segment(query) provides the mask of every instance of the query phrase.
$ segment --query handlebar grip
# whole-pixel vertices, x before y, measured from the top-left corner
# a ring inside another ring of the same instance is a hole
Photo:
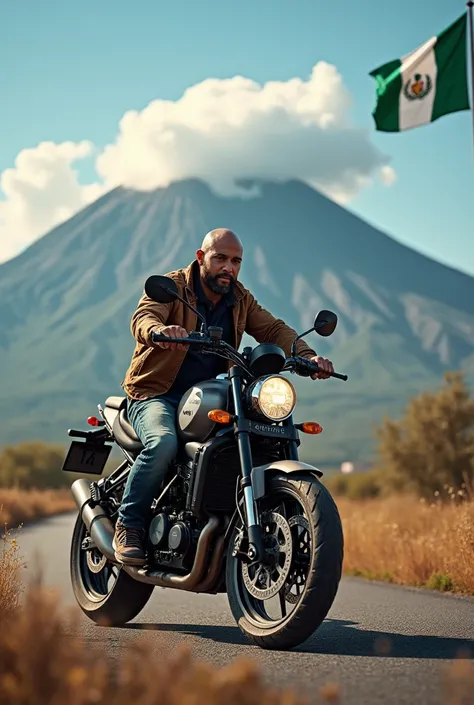
[[[300,358],[299,361],[302,367],[307,370],[309,374],[312,374],[319,371],[319,367],[317,364],[310,361],[304,358]],[[330,377],[332,377],[343,380],[343,381],[347,381],[348,377],[349,376],[334,372],[329,374]]]
[[[191,342],[196,342],[188,338],[184,338],[170,337],[166,335],[159,333],[152,332],[150,337],[151,337],[152,342],[158,342],[175,343],[188,344]]]
[[[344,381],[347,381],[348,377],[348,375],[341,374],[334,372],[335,373],[331,373],[330,376],[333,377],[340,379]]]

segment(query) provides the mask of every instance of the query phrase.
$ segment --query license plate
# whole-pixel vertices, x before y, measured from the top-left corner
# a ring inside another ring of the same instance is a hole
[[[112,448],[111,446],[97,444],[77,441],[73,441],[70,446],[68,453],[63,464],[62,471],[83,474],[101,475],[104,469]]]

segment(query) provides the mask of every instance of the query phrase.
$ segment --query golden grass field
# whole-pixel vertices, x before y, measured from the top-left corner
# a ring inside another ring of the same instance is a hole
[[[413,497],[393,496],[368,500],[351,500],[344,498],[336,498],[343,523],[345,539],[344,569],[346,573],[399,583],[474,595],[474,502],[429,503]]]
[[[27,490],[0,488],[0,524],[15,528],[19,525],[72,510],[76,507],[69,489],[59,490]]]

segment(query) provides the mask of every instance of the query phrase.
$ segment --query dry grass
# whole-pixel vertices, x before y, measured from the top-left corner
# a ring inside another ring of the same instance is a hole
[[[0,520],[10,526],[15,526],[50,516],[73,510],[75,506],[70,490],[24,490],[0,488]]]
[[[395,496],[370,500],[351,500],[344,498],[336,498],[343,522],[345,538],[345,557],[344,564],[346,572],[371,578],[474,595],[474,502],[431,503],[411,497]]]
[[[18,608],[21,590],[21,583],[19,579],[19,571],[22,565],[16,540],[6,526],[3,534],[0,538],[0,625],[4,619]]]

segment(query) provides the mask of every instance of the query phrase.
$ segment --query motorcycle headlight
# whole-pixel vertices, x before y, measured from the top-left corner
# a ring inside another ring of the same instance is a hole
[[[288,418],[292,413],[296,404],[296,393],[292,384],[284,377],[277,375],[271,375],[257,380],[250,388],[250,402],[252,409],[261,413],[267,418],[272,421],[282,421]]]

